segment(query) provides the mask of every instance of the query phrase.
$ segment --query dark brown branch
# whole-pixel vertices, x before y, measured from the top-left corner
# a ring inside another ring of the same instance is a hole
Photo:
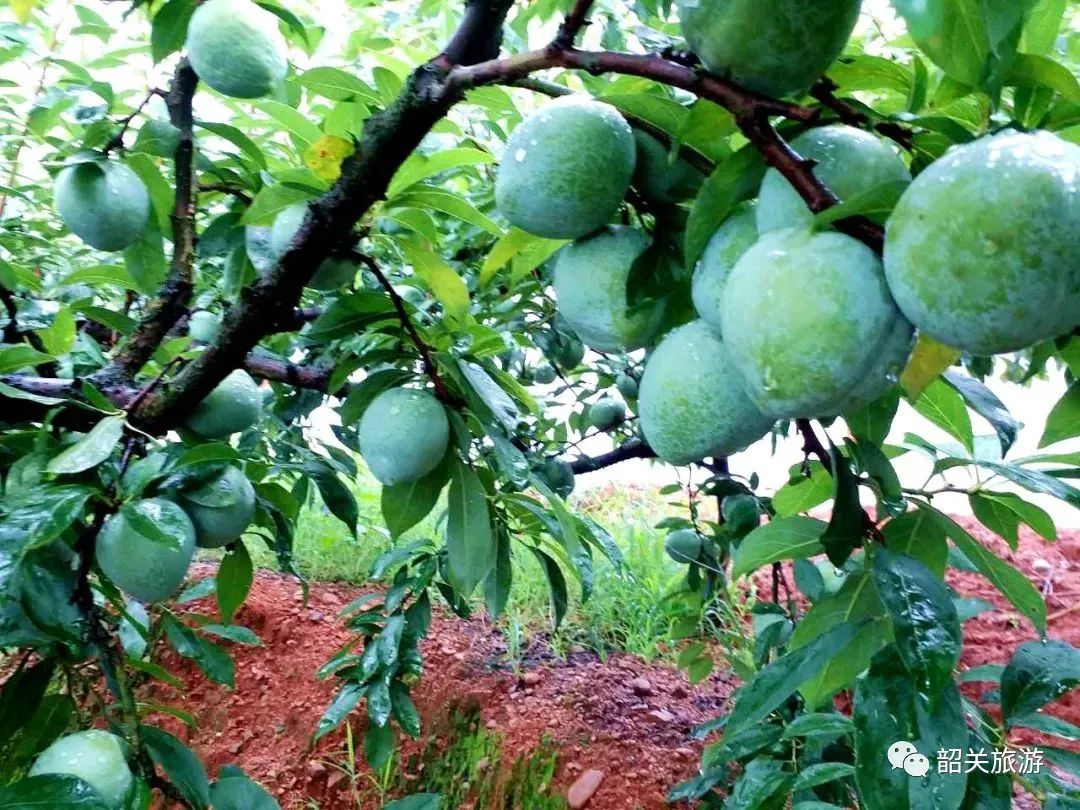
[[[449,87],[446,80],[452,67],[492,59],[497,55],[503,22],[512,0],[470,0],[462,25],[445,52],[433,61],[418,68],[407,81],[399,97],[383,111],[367,119],[356,152],[342,164],[342,173],[334,187],[309,205],[308,214],[288,250],[266,274],[241,292],[240,300],[228,311],[217,339],[176,377],[164,395],[148,400],[133,417],[143,428],[158,432],[179,423],[231,370],[238,368],[264,335],[280,330],[291,319],[304,287],[318,266],[330,254],[354,243],[354,226],[376,201],[384,197],[390,181],[400,166],[416,149],[424,137],[461,97],[464,91]]]
[[[574,4],[559,28],[552,45],[558,48],[572,48],[579,32],[589,24],[588,16],[594,0],[574,0]]]
[[[874,121],[871,115],[860,110],[852,103],[835,95],[838,86],[830,79],[824,77],[812,87],[810,94],[824,106],[835,113],[843,124],[861,128],[870,128],[882,135],[889,138],[909,152],[914,149],[914,133],[906,127],[892,121]]]
[[[154,96],[159,96],[166,97],[166,92],[156,88],[151,88],[131,114],[118,121],[118,130],[106,144],[103,149],[103,154],[107,155],[116,150],[122,150],[124,146],[123,140],[126,133],[134,119],[138,116]]]
[[[639,439],[630,439],[611,451],[592,457],[583,456],[569,463],[572,471],[576,474],[584,474],[598,471],[631,459],[650,459],[656,457],[655,452],[643,441]]]
[[[274,382],[281,382],[297,387],[329,393],[329,382],[334,368],[326,366],[302,366],[283,360],[252,354],[247,357],[244,366],[249,373],[258,378]]]
[[[148,307],[138,327],[102,375],[130,377],[137,373],[149,359],[173,326],[185,313],[194,288],[193,268],[195,252],[195,224],[194,151],[192,102],[198,79],[186,59],[182,59],[176,69],[167,98],[171,121],[180,132],[175,161],[176,188],[173,211],[171,215],[174,247],[169,275],[159,294]]]
[[[590,52],[552,45],[547,48],[453,70],[448,83],[461,90],[489,83],[515,83],[538,71],[556,67],[585,70],[593,74],[611,72],[642,77],[686,90],[722,106],[732,113],[742,133],[758,150],[768,164],[781,172],[812,211],[819,212],[837,204],[839,199],[815,177],[813,171],[814,163],[801,157],[780,136],[770,121],[770,117],[782,117],[811,124],[820,117],[820,109],[788,103],[753,93],[721,77],[708,74],[691,65],[655,54],[645,55],[611,52]],[[883,248],[884,233],[882,228],[864,217],[851,217],[834,223],[837,229],[860,240],[880,254]]]
[[[419,353],[426,373],[433,383],[438,398],[447,405],[459,404],[457,398],[450,392],[440,374],[438,366],[433,357],[431,348],[421,336],[406,309],[403,300],[373,258],[365,254],[355,253],[355,257],[366,265],[390,297],[398,318],[413,344]]]

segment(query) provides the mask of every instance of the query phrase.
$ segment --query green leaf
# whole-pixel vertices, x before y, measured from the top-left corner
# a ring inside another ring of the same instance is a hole
[[[832,628],[845,623],[858,625],[858,631],[841,652],[825,664],[816,675],[800,685],[799,690],[809,706],[823,706],[837,690],[849,687],[853,680],[869,666],[872,658],[889,640],[891,629],[869,573],[861,573],[848,577],[839,591],[818,601],[796,626],[789,643],[789,649],[795,650],[805,646]]]
[[[390,698],[393,716],[397,723],[407,734],[415,739],[419,737],[421,729],[421,719],[409,695],[408,688],[399,681],[395,680],[390,683]]]
[[[74,315],[70,307],[64,306],[57,311],[50,326],[46,329],[36,330],[47,353],[58,356],[68,353],[74,344],[76,335],[76,323]]]
[[[168,267],[164,254],[164,245],[160,231],[155,220],[151,219],[140,234],[138,240],[123,251],[125,265],[129,274],[140,291],[149,294],[157,290],[167,275]]]
[[[1024,500],[1015,494],[981,491],[970,494],[969,499],[973,513],[982,523],[1007,541],[1013,550],[1017,549],[1019,541],[1018,527],[1021,523],[1025,523],[1047,540],[1054,541],[1057,537],[1056,528],[1050,515],[1039,507]]]
[[[406,189],[437,174],[457,168],[479,165],[489,165],[495,162],[494,157],[488,152],[479,149],[467,147],[460,147],[446,150],[429,155],[414,153],[403,163],[394,176],[387,190],[387,197],[392,199]]]
[[[691,267],[695,264],[714,233],[738,203],[756,194],[765,172],[766,166],[758,150],[752,145],[747,145],[719,165],[703,184],[695,200],[688,219],[684,240],[684,255],[686,264]]]
[[[948,546],[945,533],[941,526],[923,510],[916,510],[906,513],[888,522],[883,529],[886,546],[891,552],[908,556],[918,560],[939,578],[944,577],[948,556]]]
[[[781,560],[809,557],[824,552],[820,539],[827,526],[823,521],[805,517],[795,516],[774,520],[752,531],[742,539],[734,552],[732,578],[737,578],[751,572],[764,565]]]
[[[959,358],[960,351],[939,343],[924,333],[919,332],[914,350],[900,377],[900,384],[908,398],[913,401],[917,400],[929,384],[935,380]]]
[[[1001,677],[1001,711],[1007,726],[1012,724],[1013,720],[1034,712],[1080,685],[1080,651],[1065,641],[1054,640],[1024,642],[1015,650]]]
[[[866,516],[863,511],[859,500],[858,481],[850,466],[849,460],[834,447],[830,449],[835,487],[833,498],[834,503],[829,523],[820,540],[828,558],[836,567],[841,568],[860,543],[864,533]]]
[[[852,639],[859,628],[856,624],[844,623],[829,630],[798,650],[790,651],[757,673],[754,678],[742,687],[737,694],[736,702],[726,726],[726,734],[733,735],[739,731],[763,720],[797,690],[800,685],[810,679],[834,656],[838,654]]]
[[[296,204],[306,202],[313,197],[312,192],[308,189],[278,183],[265,186],[255,197],[241,219],[241,224],[248,225],[268,225],[272,223],[276,215],[283,210]]]
[[[891,391],[862,408],[844,415],[844,419],[857,441],[881,446],[885,442],[898,409],[900,394],[898,389],[894,387]]]
[[[441,212],[475,226],[497,237],[501,237],[503,232],[500,226],[462,197],[444,189],[425,185],[415,185],[388,201],[385,205],[402,208],[413,207],[430,209]]]
[[[897,653],[921,691],[927,694],[932,702],[952,679],[952,673],[959,661],[962,638],[961,626],[949,591],[942,580],[916,559],[878,548],[873,551],[872,573],[879,597],[891,615]]]
[[[189,21],[197,5],[196,0],[168,0],[153,17],[151,31],[151,55],[155,64],[177,51],[183,46]]]
[[[808,738],[823,736],[831,737],[849,734],[854,729],[850,718],[838,713],[825,712],[821,713],[810,713],[799,715],[785,727],[781,739]]]
[[[219,613],[224,624],[231,624],[236,611],[246,599],[253,581],[253,565],[248,551],[243,541],[239,540],[222,560],[216,578],[216,595]]]
[[[569,603],[567,584],[561,569],[551,556],[537,548],[530,547],[534,554],[540,562],[549,586],[550,600],[554,630],[558,629],[566,613]]]
[[[236,146],[261,169],[267,169],[266,159],[260,148],[245,134],[239,129],[231,125],[215,122],[196,121],[198,126],[228,141]]]
[[[468,464],[455,459],[450,463],[450,486],[448,496],[447,541],[448,565],[451,584],[461,596],[467,597],[487,574],[494,564],[496,549],[495,535],[492,528],[486,490],[476,473]]]
[[[280,810],[279,805],[268,792],[256,783],[242,774],[232,775],[219,779],[210,789],[210,802],[215,810]]]
[[[951,681],[935,696],[933,711],[926,710],[929,696],[919,688],[891,648],[877,655],[867,674],[859,679],[855,685],[852,715],[855,728],[854,741],[857,786],[859,790],[859,805],[866,810],[921,810],[925,808],[959,809],[965,792],[966,774],[940,774],[933,765],[938,750],[958,748],[966,750],[969,737],[959,692]],[[894,768],[886,754],[897,742],[908,742],[932,764],[925,778],[912,778],[901,768]]]
[[[412,265],[414,271],[443,306],[447,315],[453,322],[462,323],[468,315],[471,305],[468,289],[463,278],[430,249],[418,241],[402,239],[397,244],[407,262]]]
[[[101,464],[110,456],[122,438],[125,422],[125,416],[109,416],[102,419],[81,439],[61,452],[49,462],[45,471],[55,474],[76,474]]]
[[[195,632],[175,618],[172,614],[167,613],[162,615],[162,624],[169,642],[179,654],[194,661],[207,676],[215,682],[233,688],[235,682],[233,661],[224,649],[199,637]]]
[[[1016,440],[1020,428],[1019,424],[998,397],[983,384],[971,377],[966,376],[954,371],[947,371],[942,375],[944,380],[960,394],[969,407],[989,422],[997,434],[1002,450],[1002,457],[1006,455]]]
[[[1036,712],[1032,712],[1010,720],[1010,727],[1015,728],[1027,728],[1073,741],[1080,741],[1080,727],[1052,715]]]
[[[210,791],[206,771],[196,755],[178,739],[164,730],[142,724],[139,728],[140,736],[153,761],[164,770],[169,780],[173,784],[188,803],[196,810],[206,810],[210,802]]]
[[[907,179],[887,182],[862,191],[814,215],[814,228],[825,228],[842,219],[857,216],[863,216],[879,224],[883,224],[910,183]]]
[[[1035,88],[1047,88],[1059,94],[1066,100],[1074,104],[1080,104],[1080,82],[1068,68],[1054,60],[1045,56],[1026,54],[1018,54],[1005,74],[1004,84],[1008,86]]]
[[[791,787],[791,791],[807,790],[820,785],[852,776],[854,772],[854,766],[846,763],[834,762],[823,762],[810,765],[800,771]]]
[[[1080,509],[1080,490],[1066,483],[1057,477],[1041,471],[1025,468],[1017,465],[996,463],[976,459],[975,464],[980,467],[991,470],[1032,492],[1050,495]]]
[[[519,255],[526,254],[529,249],[550,249],[551,253],[566,244],[565,240],[547,239],[533,235],[515,227],[511,227],[504,236],[500,237],[492,247],[481,266],[480,279],[481,285],[486,285],[497,272]]]
[[[26,344],[16,344],[14,345],[0,345],[0,374],[18,371],[25,367],[30,367],[49,362],[55,359],[53,356],[36,350]]]
[[[805,512],[823,503],[833,497],[834,485],[832,478],[822,465],[818,464],[811,468],[811,474],[795,481],[790,481],[777,491],[772,500],[772,504],[778,516],[786,517]]]
[[[957,547],[982,575],[992,583],[1020,613],[1031,621],[1039,634],[1044,636],[1046,628],[1046,606],[1039,592],[1023,574],[987,549],[950,518],[927,504],[919,503],[919,509],[930,515]]]
[[[34,715],[49,685],[56,667],[56,659],[46,658],[27,668],[20,667],[8,679],[0,691],[0,748],[27,724]]]
[[[913,403],[916,410],[922,415],[957,439],[971,452],[974,448],[974,440],[971,422],[963,399],[955,389],[941,380],[936,380],[926,388],[920,398]]]
[[[384,520],[393,540],[398,538],[426,517],[435,507],[442,491],[449,480],[450,462],[449,454],[433,471],[414,481],[383,487],[381,493],[381,509]]]
[[[349,682],[344,685],[324,712],[317,725],[314,736],[316,741],[340,726],[351,711],[356,708],[363,696],[363,688],[361,684]]]
[[[327,463],[320,461],[312,461],[304,466],[305,472],[315,481],[323,501],[332,514],[344,524],[353,538],[357,539],[357,525],[359,518],[359,509],[353,492],[343,483],[338,475]]]
[[[331,67],[317,67],[305,71],[298,77],[299,83],[311,92],[336,101],[360,100],[366,102],[378,103],[378,97],[369,86],[352,74],[340,69]]]
[[[292,107],[278,101],[270,100],[262,100],[253,103],[255,107],[266,113],[276,120],[291,134],[303,143],[304,148],[309,146],[320,138],[322,134],[319,128],[308,120],[304,115]]]
[[[1080,435],[1080,383],[1074,383],[1060,400],[1055,405],[1048,416],[1042,437],[1039,443],[1040,448]]]
[[[91,786],[79,778],[66,774],[44,774],[23,779],[0,789],[0,806],[8,810],[109,810],[109,806]]]
[[[500,526],[496,532],[497,548],[494,566],[483,582],[483,590],[486,607],[489,615],[494,619],[501,617],[508,601],[513,580],[513,568],[510,553],[510,541],[509,534],[504,527]]]

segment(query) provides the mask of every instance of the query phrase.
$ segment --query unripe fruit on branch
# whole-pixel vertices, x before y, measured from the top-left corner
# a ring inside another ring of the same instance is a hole
[[[414,481],[434,470],[445,456],[449,438],[449,425],[444,408],[432,395],[422,390],[407,388],[394,388],[379,394],[366,409],[359,423],[358,434],[361,454],[375,478],[386,486]]]
[[[177,495],[177,502],[189,517],[195,529],[197,546],[204,548],[219,548],[237,541],[253,520],[255,511],[255,492],[250,482],[240,469],[230,465],[218,476],[196,489],[182,492]]]
[[[1026,134],[1007,132],[954,148],[920,174],[902,196],[887,224],[884,260],[888,283],[901,310],[918,328],[945,345],[982,355],[1018,350],[1069,331],[1080,322],[1080,147],[1047,132]]]
[[[722,335],[722,304],[724,287],[733,268],[744,253],[757,242],[758,234],[753,203],[744,203],[735,208],[710,239],[693,274],[692,283],[692,301],[697,314],[712,328]]]
[[[868,380],[896,333],[911,332],[903,318],[889,294],[878,256],[861,242],[840,233],[788,229],[767,233],[738,261],[724,289],[723,316],[725,340],[748,393],[760,409],[773,418],[831,417],[846,409],[853,389],[878,396],[895,383],[898,372],[878,371],[880,378]]]
[[[575,484],[575,476],[569,464],[561,459],[552,458],[545,461],[541,470],[541,475],[547,485],[561,497],[565,498],[573,491]]]
[[[127,762],[125,746],[120,737],[105,731],[92,729],[63,736],[57,739],[38,756],[27,775],[32,776],[51,774],[74,776],[89,784],[111,810],[118,810],[123,807],[133,780],[133,775]]]
[[[184,580],[195,549],[195,529],[187,515],[177,504],[163,498],[152,498],[136,502],[128,507],[136,515],[130,516],[124,509],[106,520],[97,539],[95,558],[100,568],[117,587],[134,598],[146,602],[160,601],[173,595]],[[139,523],[154,526],[162,537],[146,536]],[[163,537],[173,541],[175,545],[165,541]]]
[[[574,239],[595,231],[609,221],[620,205],[631,180],[636,160],[636,146],[631,128],[615,107],[589,99],[566,97],[548,103],[520,124],[509,139],[499,168],[495,190],[497,207],[511,223],[532,234],[549,238]]]
[[[691,529],[678,529],[668,533],[665,539],[665,550],[669,557],[679,564],[691,564],[697,562],[701,557],[704,549],[701,535]]]
[[[635,129],[634,136],[637,146],[637,160],[632,182],[635,187],[647,200],[660,205],[671,205],[695,196],[705,178],[703,174],[683,159],[677,158],[672,162],[669,157],[669,150],[659,140],[645,132]]]
[[[647,361],[640,385],[638,411],[644,437],[661,460],[678,465],[696,462],[708,457],[725,456],[745,448],[764,435],[773,424],[773,420],[762,414],[747,395],[723,342],[703,321],[697,320],[673,330],[664,337]]]
[[[306,203],[298,203],[280,211],[275,218],[270,231],[269,244],[270,250],[275,259],[285,253],[306,217],[308,207]],[[324,260],[319,266],[307,284],[309,288],[319,291],[334,291],[351,282],[357,273],[357,264],[352,261],[335,257]]]
[[[286,47],[275,16],[249,0],[207,0],[194,11],[188,26],[185,46],[190,64],[200,79],[213,89],[227,96],[248,99],[270,95],[283,83],[287,70]]]
[[[212,342],[220,332],[221,320],[219,316],[209,311],[201,310],[191,314],[188,323],[189,336],[194,340],[206,343]]]
[[[590,425],[599,430],[607,430],[614,427],[624,421],[626,414],[625,407],[622,403],[605,396],[588,407],[587,414]]]
[[[842,201],[886,183],[911,180],[910,172],[894,147],[870,133],[845,125],[834,125],[808,130],[791,141],[791,146],[802,158],[814,161],[813,175]],[[768,169],[762,182],[757,207],[757,223],[760,233],[787,227],[811,227],[815,215],[778,169]]]
[[[554,283],[559,313],[588,347],[601,352],[629,351],[646,345],[657,332],[663,313],[663,304],[656,303],[629,310],[627,299],[627,283],[635,260],[648,248],[649,240],[643,233],[632,228],[619,226],[605,229],[563,248],[556,262]]]
[[[843,50],[859,18],[860,0],[689,0],[678,0],[678,11],[683,33],[690,47],[710,71],[727,76],[746,88],[771,96],[782,96],[806,89],[822,75]]]
[[[262,415],[263,402],[256,383],[245,371],[239,369],[232,372],[203,400],[197,405],[186,421],[187,427],[204,438],[213,439],[223,438],[246,429],[259,421]]]
[[[61,219],[72,232],[89,245],[103,251],[120,251],[135,243],[146,227],[150,209],[149,193],[137,174],[126,165],[101,159],[66,166],[57,176],[55,184],[55,204]]]

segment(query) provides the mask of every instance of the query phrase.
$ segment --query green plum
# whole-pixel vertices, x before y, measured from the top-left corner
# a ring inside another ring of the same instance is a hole
[[[751,398],[763,412],[774,418],[822,417],[835,415],[847,407],[853,392],[876,367],[882,353],[897,331],[911,328],[895,322],[903,318],[889,294],[879,258],[869,247],[850,237],[836,232],[812,232],[798,228],[768,232],[738,261],[726,285],[722,310],[726,344]],[[883,390],[893,383],[883,371],[877,383]]]
[[[507,144],[496,180],[495,193],[498,209],[514,225],[537,236],[562,239],[575,239],[596,230],[608,222],[621,204],[633,174],[636,158],[636,146],[630,126],[614,107],[594,100],[566,97],[550,102],[528,117],[513,133]]]
[[[902,312],[921,330],[945,345],[982,356],[1014,351],[1070,331],[1080,323],[1080,147],[1047,132],[1027,133],[1006,132],[954,148],[921,173],[905,192],[887,223],[884,263],[888,284]]]
[[[692,277],[692,299],[696,314],[718,333],[722,335],[721,308],[724,288],[732,269],[744,253],[757,241],[758,234],[753,203],[748,203],[738,205],[718,228],[707,244]]]
[[[767,433],[774,422],[759,410],[747,395],[725,345],[705,321],[697,320],[677,328],[666,335],[647,360],[639,391],[638,412],[644,437],[661,460],[678,465],[697,462],[707,457],[725,456],[744,449]]]
[[[634,262],[649,246],[648,237],[639,230],[623,226],[607,228],[563,248],[557,260],[554,283],[559,313],[588,347],[601,352],[618,352],[634,350],[648,344],[658,329],[663,315],[663,304],[656,302],[630,310],[627,300],[627,284]]]

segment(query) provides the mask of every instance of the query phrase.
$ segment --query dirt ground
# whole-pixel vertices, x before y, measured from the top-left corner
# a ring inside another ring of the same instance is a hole
[[[556,660],[538,641],[529,652],[520,679],[503,664],[505,649],[498,634],[481,616],[468,621],[437,615],[424,647],[425,676],[412,693],[427,726],[450,705],[476,706],[486,727],[504,735],[507,758],[532,749],[548,733],[558,745],[560,764],[552,790],[564,792],[586,769],[603,771],[603,779],[588,806],[591,810],[661,809],[667,787],[694,774],[702,743],[689,739],[690,728],[723,712],[737,681],[719,666],[705,682],[691,687],[678,671],[619,654],[601,662],[589,652],[572,652],[567,660]],[[187,684],[183,695],[167,687],[157,688],[153,700],[178,705],[199,719],[196,733],[172,721],[168,724],[203,756],[212,775],[224,764],[235,763],[273,792],[286,810],[308,806],[311,798],[324,810],[356,808],[356,800],[336,765],[340,761],[341,735],[332,735],[308,752],[309,735],[334,692],[334,683],[316,681],[314,673],[348,637],[336,614],[363,590],[334,584],[314,584],[305,605],[296,581],[273,573],[259,573],[248,601],[235,619],[261,636],[263,647],[231,646],[236,662],[236,688],[233,692],[207,681],[190,662],[166,652],[163,663]],[[1045,578],[1035,560],[1048,561],[1053,588],[1049,601],[1050,635],[1080,646],[1080,612],[1068,610],[1080,602],[1080,533],[1064,535],[1052,546],[1025,532],[1017,553],[971,520],[963,524],[1041,586]],[[952,572],[949,581],[960,594],[983,598],[997,607],[966,623],[963,669],[991,662],[1004,663],[1015,646],[1034,634],[988,583],[976,575]],[[1058,701],[1051,713],[1080,724],[1080,689]],[[1016,743],[1039,743],[1038,734],[1020,731],[1013,738]],[[967,684],[966,696],[977,700],[988,684]],[[208,603],[192,603],[191,610],[210,610]]]

